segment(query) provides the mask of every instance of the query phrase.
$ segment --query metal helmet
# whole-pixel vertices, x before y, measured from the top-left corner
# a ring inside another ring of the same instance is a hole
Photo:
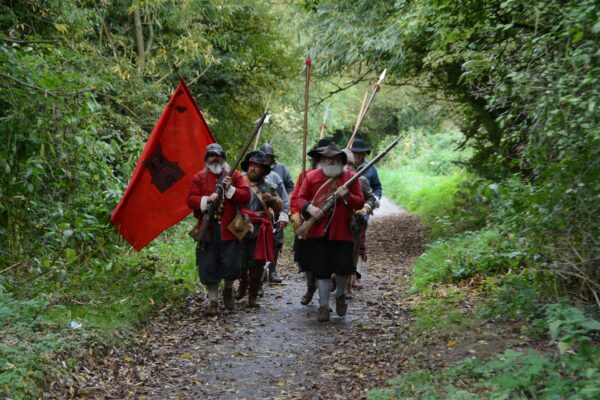
[[[272,145],[268,143],[267,143],[260,147],[260,150],[267,155],[274,157],[276,157],[276,155],[274,149]]]
[[[205,162],[209,155],[216,155],[221,157],[226,158],[226,154],[222,147],[218,144],[216,143],[212,143],[208,145],[207,146],[205,150],[204,161],[205,159]]]

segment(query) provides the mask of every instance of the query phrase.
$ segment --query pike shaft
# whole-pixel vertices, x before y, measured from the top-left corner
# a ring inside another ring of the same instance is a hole
[[[307,143],[308,125],[308,112],[309,90],[310,81],[311,59],[309,54],[306,59],[306,67],[305,90],[305,95],[304,99],[305,103],[304,108],[304,116],[303,137],[302,170],[303,176],[306,172]]]

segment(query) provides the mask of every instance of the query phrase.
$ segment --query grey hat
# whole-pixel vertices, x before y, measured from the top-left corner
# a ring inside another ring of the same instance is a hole
[[[206,161],[209,156],[212,155],[216,155],[221,157],[226,158],[226,154],[222,147],[218,144],[216,143],[212,143],[208,145],[207,146],[205,150],[204,160]]]
[[[275,151],[272,145],[268,143],[267,143],[260,147],[260,149],[264,154],[269,156],[276,157]]]

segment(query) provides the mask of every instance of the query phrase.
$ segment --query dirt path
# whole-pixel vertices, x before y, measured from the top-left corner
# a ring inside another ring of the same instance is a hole
[[[397,349],[398,338],[411,315],[401,304],[396,282],[408,274],[416,257],[422,252],[422,232],[417,219],[385,199],[371,222],[368,233],[369,263],[364,275],[365,289],[354,292],[346,318],[333,317],[329,323],[316,322],[318,295],[309,306],[301,306],[299,301],[305,289],[305,283],[292,260],[290,250],[286,248],[279,268],[285,284],[267,287],[260,310],[247,310],[244,303],[237,304],[235,312],[208,319],[203,315],[204,301],[201,295],[189,297],[185,312],[163,317],[148,326],[136,345],[127,352],[115,350],[95,365],[79,368],[68,385],[73,398],[202,399],[272,399],[363,398],[366,389],[398,374],[403,355]]]

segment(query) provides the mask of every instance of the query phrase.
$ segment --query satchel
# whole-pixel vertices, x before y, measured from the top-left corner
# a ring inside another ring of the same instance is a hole
[[[253,230],[253,226],[249,219],[247,215],[242,214],[238,206],[234,218],[227,227],[230,233],[234,235],[238,241],[241,241],[247,234]]]
[[[197,242],[201,242],[203,241],[201,235],[200,237],[201,221],[200,219],[197,224],[188,232],[188,234],[191,238]]]

